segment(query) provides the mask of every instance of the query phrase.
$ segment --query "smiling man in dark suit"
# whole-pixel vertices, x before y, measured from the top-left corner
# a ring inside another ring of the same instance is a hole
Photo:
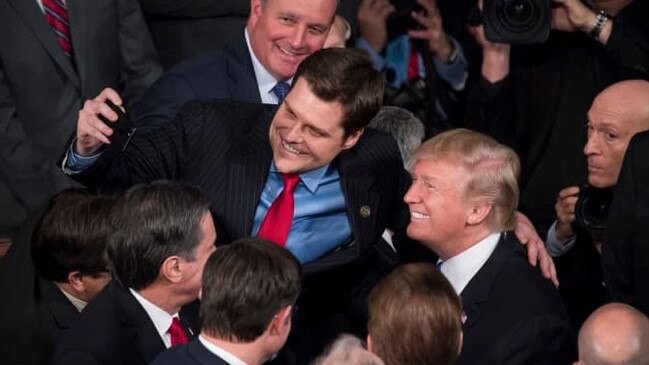
[[[79,111],[86,99],[94,98],[105,88],[112,88],[120,94],[126,107],[139,99],[145,91],[161,74],[155,51],[137,2],[132,0],[104,0],[90,1],[68,0],[0,0],[0,116],[0,230],[0,237],[13,235],[28,216],[42,205],[55,193],[73,185],[72,181],[57,169],[55,163],[75,127]],[[57,25],[56,32],[48,22],[48,18]],[[66,21],[67,27],[60,20]]]
[[[364,128],[380,107],[383,91],[382,75],[374,70],[368,57],[363,51],[352,49],[326,49],[315,53],[300,64],[292,88],[280,106],[210,102],[194,102],[186,105],[175,120],[161,128],[135,135],[122,154],[120,146],[107,146],[94,164],[73,177],[88,185],[119,188],[139,182],[165,178],[184,180],[201,187],[211,204],[221,242],[257,234],[270,207],[283,189],[285,175],[300,176],[294,192],[294,213],[288,236],[282,244],[300,260],[307,275],[295,329],[312,331],[323,341],[313,345],[308,342],[295,347],[311,352],[308,357],[321,353],[324,343],[336,337],[341,330],[354,330],[338,324],[362,313],[364,293],[368,291],[373,271],[385,265],[390,249],[379,239],[386,226],[398,232],[404,230],[408,220],[408,212],[401,200],[409,181],[402,164],[396,144],[389,136]],[[80,123],[74,148],[79,155],[91,156],[107,142],[106,135],[112,133],[109,127],[98,121],[95,123]],[[79,156],[69,154],[65,164],[69,173],[84,169],[74,165]],[[356,317],[356,323],[362,331],[365,319]],[[307,336],[296,336],[295,341],[306,341]],[[318,323],[335,330],[318,329]],[[301,322],[300,317],[311,318]]]
[[[254,103],[277,104],[280,98],[276,95],[275,88],[278,83],[290,84],[300,62],[310,54],[322,48],[334,19],[337,0],[251,0],[250,5],[250,13],[245,30],[220,49],[180,63],[169,71],[149,90],[136,110],[136,125],[141,126],[159,126],[172,119],[186,102],[196,99],[201,100],[220,99]]]
[[[574,334],[557,290],[526,262],[524,250],[510,230],[515,226],[515,212],[518,201],[517,179],[520,168],[519,160],[513,150],[482,134],[464,129],[457,129],[440,134],[424,143],[414,154],[414,164],[411,170],[413,182],[404,199],[410,208],[411,219],[407,229],[408,236],[421,242],[435,252],[440,258],[438,265],[462,300],[464,313],[463,326],[463,346],[456,364],[567,364],[574,359],[575,349]]]
[[[202,280],[201,301],[201,332],[198,338],[186,345],[176,346],[160,355],[152,364],[157,365],[227,364],[232,365],[244,364],[251,365],[259,365],[269,360],[285,343],[291,327],[291,316],[295,309],[294,304],[300,292],[300,263],[285,249],[268,241],[255,237],[246,237],[220,248],[210,258],[206,264]]]
[[[195,324],[189,313],[180,309],[198,298],[203,268],[209,256],[215,249],[216,234],[213,221],[206,202],[197,189],[181,183],[171,182],[157,182],[149,185],[138,185],[128,190],[120,197],[111,213],[111,227],[115,228],[109,238],[108,253],[115,278],[82,313],[79,319],[62,340],[54,358],[54,364],[103,364],[107,365],[126,364],[148,364],[161,352],[174,344],[185,343],[194,335]]]

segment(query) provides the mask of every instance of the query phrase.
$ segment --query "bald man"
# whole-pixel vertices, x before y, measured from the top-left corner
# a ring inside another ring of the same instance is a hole
[[[579,186],[569,186],[559,192],[555,207],[557,219],[548,232],[547,241],[549,253],[555,257],[561,293],[574,326],[578,329],[592,311],[610,300],[604,283],[600,256],[603,232],[587,225],[580,225],[576,220],[575,209],[581,190]],[[588,184],[598,189],[608,189],[614,187],[617,183],[624,156],[631,139],[636,133],[649,129],[649,82],[642,80],[628,80],[611,85],[596,96],[588,112],[587,142],[583,150],[588,162]]]
[[[601,364],[620,365],[642,365],[649,364],[649,319],[640,312],[629,305],[618,303],[610,303],[596,310],[586,321],[580,331],[578,340],[579,350],[579,360],[573,365],[597,365]]]

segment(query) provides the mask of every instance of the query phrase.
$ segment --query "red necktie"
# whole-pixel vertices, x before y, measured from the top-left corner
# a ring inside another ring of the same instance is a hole
[[[293,194],[296,187],[300,180],[299,175],[287,174],[283,174],[284,188],[280,194],[271,205],[261,225],[257,236],[270,240],[283,247],[285,245],[290,229],[294,213],[294,199]]]
[[[410,50],[408,62],[408,67],[407,76],[408,80],[413,80],[419,77],[419,54],[416,49],[415,44],[411,42],[410,45]]]
[[[173,317],[172,322],[167,332],[170,334],[171,340],[171,347],[179,344],[184,344],[188,342],[188,338],[178,318],[179,317]]]
[[[71,40],[71,36],[67,11],[66,6],[61,0],[42,0],[45,15],[47,20],[53,28],[57,40],[67,57],[72,57],[73,52]]]

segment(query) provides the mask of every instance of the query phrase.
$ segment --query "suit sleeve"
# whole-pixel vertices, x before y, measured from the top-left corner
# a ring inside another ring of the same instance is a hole
[[[617,61],[622,68],[633,72],[628,78],[643,78],[645,79],[649,77],[649,25],[646,21],[645,16],[638,17],[639,14],[647,14],[649,7],[641,1],[637,1],[636,4],[631,4],[623,19],[613,19],[613,25],[612,32],[605,47],[606,51],[613,59]]]
[[[32,211],[45,201],[55,192],[62,188],[63,181],[51,159],[30,137],[24,127],[25,121],[19,119],[17,115],[17,107],[4,72],[3,66],[0,62],[0,177],[8,186],[11,192],[28,211]],[[42,181],[48,181],[50,189],[43,189]],[[70,121],[71,125],[76,121]],[[19,214],[17,211],[12,214]]]
[[[158,79],[162,73],[162,68],[159,61],[157,53],[142,14],[138,2],[131,0],[118,0],[119,27],[118,31],[121,56],[121,73],[120,80],[122,98],[126,100],[126,104],[130,107],[133,103],[141,98],[150,85]]]

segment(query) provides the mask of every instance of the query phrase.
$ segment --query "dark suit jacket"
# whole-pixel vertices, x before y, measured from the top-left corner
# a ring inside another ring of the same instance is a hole
[[[647,158],[649,151],[649,132],[643,132],[635,135],[630,142],[619,177],[605,230],[604,241],[602,247],[602,258],[604,278],[612,300],[631,304],[649,316],[649,287],[647,280],[649,273],[649,170],[647,166]]]
[[[123,188],[139,182],[163,179],[183,180],[198,186],[210,201],[217,228],[219,245],[251,234],[255,212],[267,177],[272,157],[267,130],[277,107],[258,104],[203,102],[196,101],[187,104],[172,123],[160,128],[136,135],[123,153],[117,148],[107,149],[97,163],[86,171],[73,177],[82,183],[98,187]],[[377,243],[384,229],[388,227],[397,232],[404,231],[409,219],[408,211],[402,199],[409,183],[395,142],[390,136],[368,128],[354,147],[341,153],[336,160],[354,241],[319,259],[303,266],[305,277],[300,306],[293,333],[300,333],[301,324],[324,342],[336,336],[342,327],[337,325],[328,332],[324,329],[317,330],[313,320],[316,316],[324,324],[332,324],[335,320],[323,319],[330,314],[348,313],[358,327],[344,329],[362,331],[365,324],[365,297],[374,282],[391,262],[390,250]],[[323,343],[313,344],[312,356],[322,351]],[[306,349],[312,347],[302,343],[294,348]]]
[[[137,2],[130,0],[67,1],[74,53],[74,65],[64,54],[56,40],[52,28],[47,22],[36,1],[0,0],[0,112],[0,218],[0,234],[16,230],[22,221],[53,194],[63,188],[71,186],[72,182],[55,167],[56,160],[63,150],[69,137],[75,129],[78,113],[86,99],[93,98],[107,86],[119,91],[128,105],[145,91],[162,72]]]
[[[160,126],[171,120],[185,103],[191,100],[204,100],[219,99],[253,103],[262,103],[260,97],[250,54],[247,47],[242,31],[239,36],[233,39],[220,49],[183,62],[171,69],[152,86],[138,105],[135,118],[135,124],[139,127],[147,127]]]
[[[4,259],[3,265],[0,271],[0,324],[0,358],[3,364],[21,364],[25,365],[50,364],[55,348],[59,341],[79,316],[76,309],[55,284],[37,274],[31,259],[31,239],[33,226],[41,214],[34,214],[26,223]]]
[[[159,53],[163,65],[166,69],[190,57],[219,48],[232,38],[240,34],[244,28],[250,11],[250,0],[197,0],[187,1],[165,0],[140,0],[144,15]]]
[[[190,365],[194,364],[199,365],[228,365],[228,363],[210,351],[197,339],[195,339],[187,344],[175,346],[159,355],[150,365]]]
[[[558,293],[549,280],[543,279],[539,271],[529,265],[524,249],[512,233],[502,236],[493,253],[464,289],[461,294],[466,320],[463,325],[464,341],[460,356],[456,364],[460,365],[479,364],[546,364],[550,365],[571,364],[576,357],[576,344],[573,331]]]
[[[107,365],[128,364],[147,364],[166,348],[153,323],[145,311],[128,290],[113,280],[83,311],[77,323],[66,333],[57,349],[54,359],[54,364],[103,364]],[[181,323],[187,330],[190,339],[197,331],[196,323],[192,323],[192,317],[181,311],[180,316]]]

